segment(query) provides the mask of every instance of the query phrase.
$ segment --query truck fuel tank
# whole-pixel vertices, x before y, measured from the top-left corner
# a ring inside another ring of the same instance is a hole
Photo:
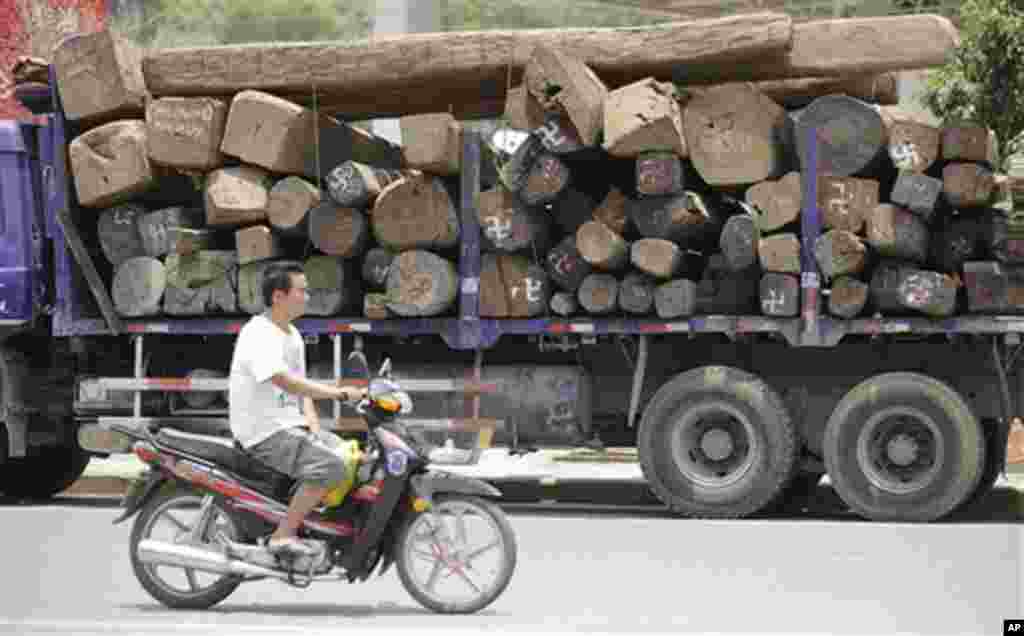
[[[500,420],[492,442],[496,445],[575,445],[588,436],[591,429],[592,401],[591,378],[582,367],[571,365],[554,366],[540,365],[483,365],[481,383],[496,383],[495,392],[479,394],[479,417]],[[451,438],[457,447],[476,446],[477,433],[469,431],[452,432],[447,429],[447,420],[473,417],[473,395],[454,391],[410,391],[414,402],[414,411],[410,417],[411,424],[423,430],[430,441],[440,444]],[[405,379],[428,380],[445,380],[455,384],[473,379],[472,366],[454,365],[420,365],[396,362],[391,375],[400,383]],[[311,378],[328,381],[334,376],[330,363],[323,362],[310,365]],[[331,417],[331,402],[317,404],[321,417]]]

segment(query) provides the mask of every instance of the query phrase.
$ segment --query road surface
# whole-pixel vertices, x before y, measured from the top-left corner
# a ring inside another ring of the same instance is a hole
[[[0,503],[4,529],[0,557],[5,585],[0,593],[0,633],[129,634],[414,634],[459,636],[474,633],[569,633],[876,634],[1002,634],[1002,619],[1023,617],[1021,581],[1022,554],[1021,495],[1004,487],[991,495],[983,508],[946,523],[924,525],[863,523],[844,510],[829,488],[822,486],[817,500],[800,516],[787,512],[739,521],[697,521],[677,519],[653,507],[509,505],[520,548],[518,568],[506,593],[480,615],[451,617],[428,614],[407,595],[393,572],[362,585],[322,584],[298,591],[276,581],[245,585],[215,609],[202,612],[168,610],[151,599],[135,581],[126,548],[131,524],[110,525],[118,511],[108,499],[58,499],[48,504]]]

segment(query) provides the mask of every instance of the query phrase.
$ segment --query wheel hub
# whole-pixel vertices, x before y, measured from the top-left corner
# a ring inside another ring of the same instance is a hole
[[[905,434],[899,434],[890,439],[886,446],[888,460],[901,467],[911,466],[918,457],[919,453],[919,448],[918,444],[914,438]]]
[[[733,453],[734,447],[734,443],[731,435],[727,430],[715,427],[705,432],[701,439],[701,448],[704,454],[710,459],[717,462],[725,460]]]
[[[919,491],[935,479],[942,465],[944,448],[942,436],[935,422],[925,413],[909,407],[893,407],[877,412],[865,422],[857,441],[857,461],[866,478],[874,488],[893,494],[907,494]]]
[[[708,488],[719,488],[726,487],[742,479],[751,469],[758,454],[758,440],[746,414],[730,405],[719,402],[711,402],[690,408],[677,419],[671,438],[670,448],[674,462],[684,477],[692,483]]]

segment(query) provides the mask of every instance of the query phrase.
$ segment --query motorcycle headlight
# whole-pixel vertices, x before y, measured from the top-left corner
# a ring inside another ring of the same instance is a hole
[[[402,404],[394,394],[387,394],[389,395],[380,396],[375,400],[376,406],[382,410],[392,413],[397,413],[401,411]]]
[[[412,403],[411,399],[407,393],[403,391],[399,391],[386,394],[375,399],[377,406],[382,410],[392,413],[409,414],[412,410]]]

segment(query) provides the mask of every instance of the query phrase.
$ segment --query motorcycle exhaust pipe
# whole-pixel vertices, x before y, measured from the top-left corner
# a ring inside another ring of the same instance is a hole
[[[178,567],[217,574],[245,576],[271,577],[287,581],[289,574],[231,558],[219,552],[182,544],[175,544],[148,539],[140,542],[138,548],[138,559],[146,564]]]

